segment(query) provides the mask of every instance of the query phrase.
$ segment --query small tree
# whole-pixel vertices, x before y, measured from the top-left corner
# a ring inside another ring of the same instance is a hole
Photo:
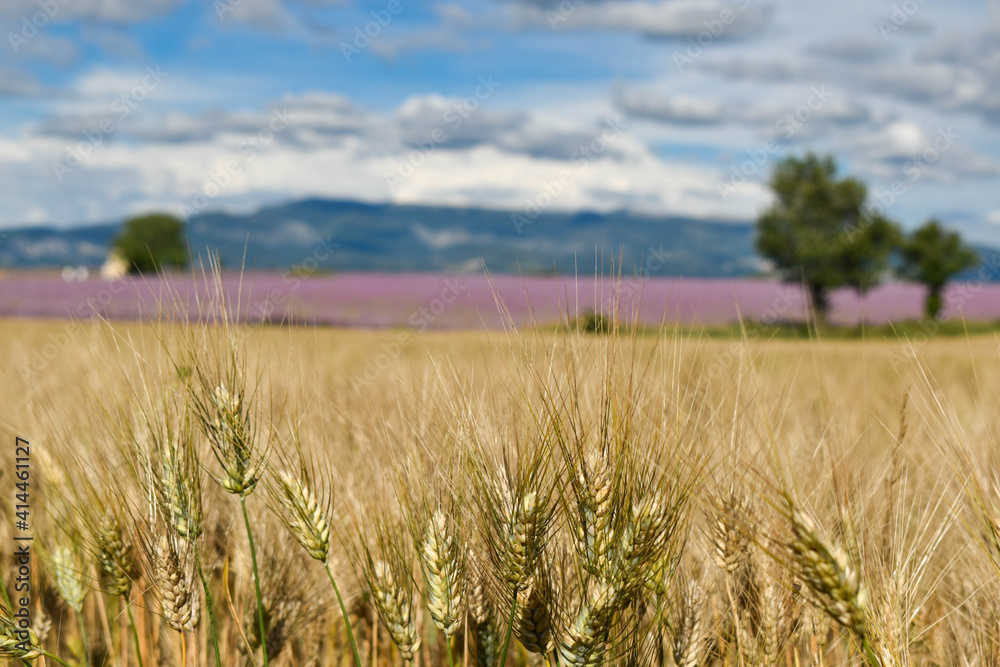
[[[892,250],[898,242],[899,235],[897,227],[885,217],[866,208],[867,188],[855,178],[836,179],[837,168],[832,157],[821,158],[811,153],[802,158],[788,157],[776,166],[770,183],[777,201],[758,218],[757,250],[772,260],[786,282],[802,282],[808,291],[812,307],[819,321],[825,320],[829,305],[828,296],[830,290],[845,286],[853,287],[862,293],[878,284],[887,269]]]
[[[182,268],[189,264],[189,254],[185,234],[185,223],[176,217],[166,214],[150,214],[131,218],[124,223],[121,230],[112,241],[112,246],[129,265],[129,271],[141,273],[160,270],[165,267]]]
[[[979,258],[975,250],[963,244],[960,233],[946,231],[937,220],[931,219],[911,234],[902,247],[902,264],[900,272],[904,278],[924,285],[927,289],[924,307],[926,318],[936,318],[942,309],[942,293],[945,286],[955,275],[975,265]]]

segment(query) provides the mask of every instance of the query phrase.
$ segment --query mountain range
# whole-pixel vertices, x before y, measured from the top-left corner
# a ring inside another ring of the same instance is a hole
[[[659,217],[627,212],[539,212],[533,217],[517,212],[475,208],[365,203],[338,200],[307,199],[243,213],[205,212],[191,217],[186,230],[193,255],[218,254],[224,267],[276,271],[299,267],[309,271],[480,272],[484,266],[493,273],[584,275],[609,272],[613,260],[628,275],[707,277],[745,277],[761,273],[767,267],[753,248],[754,230],[752,223],[675,217]],[[63,228],[29,227],[0,231],[0,268],[22,268],[73,265],[97,266],[103,263],[120,223]]]
[[[471,208],[362,203],[350,201],[310,199],[260,209],[249,214],[208,212],[192,216],[187,227],[188,240],[194,256],[217,252],[226,268],[244,266],[260,270],[286,270],[297,265],[320,271],[403,271],[464,272],[481,271],[483,264],[494,273],[547,274],[592,274],[597,266],[607,272],[613,259],[629,273],[636,269],[649,275],[744,276],[758,272],[763,264],[753,251],[753,230],[750,224],[672,217],[654,217],[625,212],[540,213],[533,218],[507,211]],[[0,267],[13,268],[72,265],[100,266],[118,229],[118,223],[65,228],[37,227],[4,230],[0,238]]]

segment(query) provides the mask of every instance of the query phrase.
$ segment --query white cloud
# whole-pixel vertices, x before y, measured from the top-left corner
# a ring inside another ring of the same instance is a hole
[[[143,208],[160,207],[178,210],[193,203],[198,192],[217,191],[208,184],[225,182],[208,202],[213,206],[246,205],[303,196],[324,196],[379,201],[415,202],[519,208],[562,177],[567,180],[551,207],[558,210],[627,208],[683,215],[739,217],[745,213],[747,198],[721,202],[716,193],[716,171],[671,163],[656,156],[624,128],[613,131],[596,120],[574,127],[551,128],[529,114],[476,110],[457,128],[441,125],[455,137],[418,151],[416,139],[444,117],[441,111],[461,102],[438,97],[410,99],[391,114],[363,113],[344,97],[317,93],[279,99],[261,111],[185,116],[167,113],[154,124],[128,128],[126,136],[142,137],[147,128],[155,128],[156,136],[137,141],[109,140],[87,152],[82,165],[58,179],[51,165],[67,158],[68,132],[36,132],[19,141],[0,142],[0,178],[16,185],[18,193],[7,202],[7,225],[22,221],[40,205],[50,221],[63,223],[114,219]],[[273,107],[295,111],[289,126],[274,133],[248,156],[246,138],[266,127]],[[306,141],[325,133],[328,141]],[[405,174],[391,184],[388,174]]]
[[[521,2],[515,5],[514,21],[517,25],[543,26],[556,30],[587,30],[636,32],[653,38],[684,38],[708,30],[714,39],[733,39],[758,34],[767,27],[772,12],[770,5],[755,4],[747,0],[735,2],[720,0],[636,0],[603,2],[595,0],[590,2]]]
[[[149,19],[173,9],[182,4],[184,0],[57,0],[48,12],[54,22],[64,22],[77,19],[115,23],[131,23]],[[44,9],[37,0],[5,0],[0,5],[0,16],[17,21],[25,19],[31,21],[34,16]]]

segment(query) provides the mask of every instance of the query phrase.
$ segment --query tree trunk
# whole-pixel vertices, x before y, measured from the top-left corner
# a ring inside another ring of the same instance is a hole
[[[811,315],[813,324],[817,326],[826,324],[829,309],[828,292],[824,286],[816,284],[811,284],[807,286],[809,296]]]
[[[942,295],[943,289],[943,285],[927,285],[928,291],[926,296],[924,305],[925,315],[927,319],[936,319],[942,309],[943,303]]]

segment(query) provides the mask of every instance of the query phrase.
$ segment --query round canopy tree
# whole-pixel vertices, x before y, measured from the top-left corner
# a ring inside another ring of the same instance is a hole
[[[902,247],[902,264],[900,272],[903,277],[926,286],[925,315],[929,318],[936,318],[940,312],[943,304],[942,293],[945,286],[955,275],[975,265],[979,258],[975,250],[963,244],[959,233],[946,231],[937,220],[931,219],[911,234]]]
[[[185,235],[185,222],[171,215],[156,213],[131,218],[126,221],[112,242],[112,247],[128,264],[130,272],[137,273],[154,272],[167,267],[180,268],[188,265],[190,256]]]
[[[899,231],[891,221],[866,207],[867,187],[855,178],[838,179],[836,165],[832,157],[821,158],[811,153],[802,158],[788,157],[776,166],[770,184],[776,197],[775,203],[758,217],[757,250],[773,262],[785,281],[802,283],[808,291],[813,310],[818,320],[825,320],[829,305],[829,291],[839,287],[852,287],[861,293],[877,285],[887,269],[893,248],[898,245]]]

